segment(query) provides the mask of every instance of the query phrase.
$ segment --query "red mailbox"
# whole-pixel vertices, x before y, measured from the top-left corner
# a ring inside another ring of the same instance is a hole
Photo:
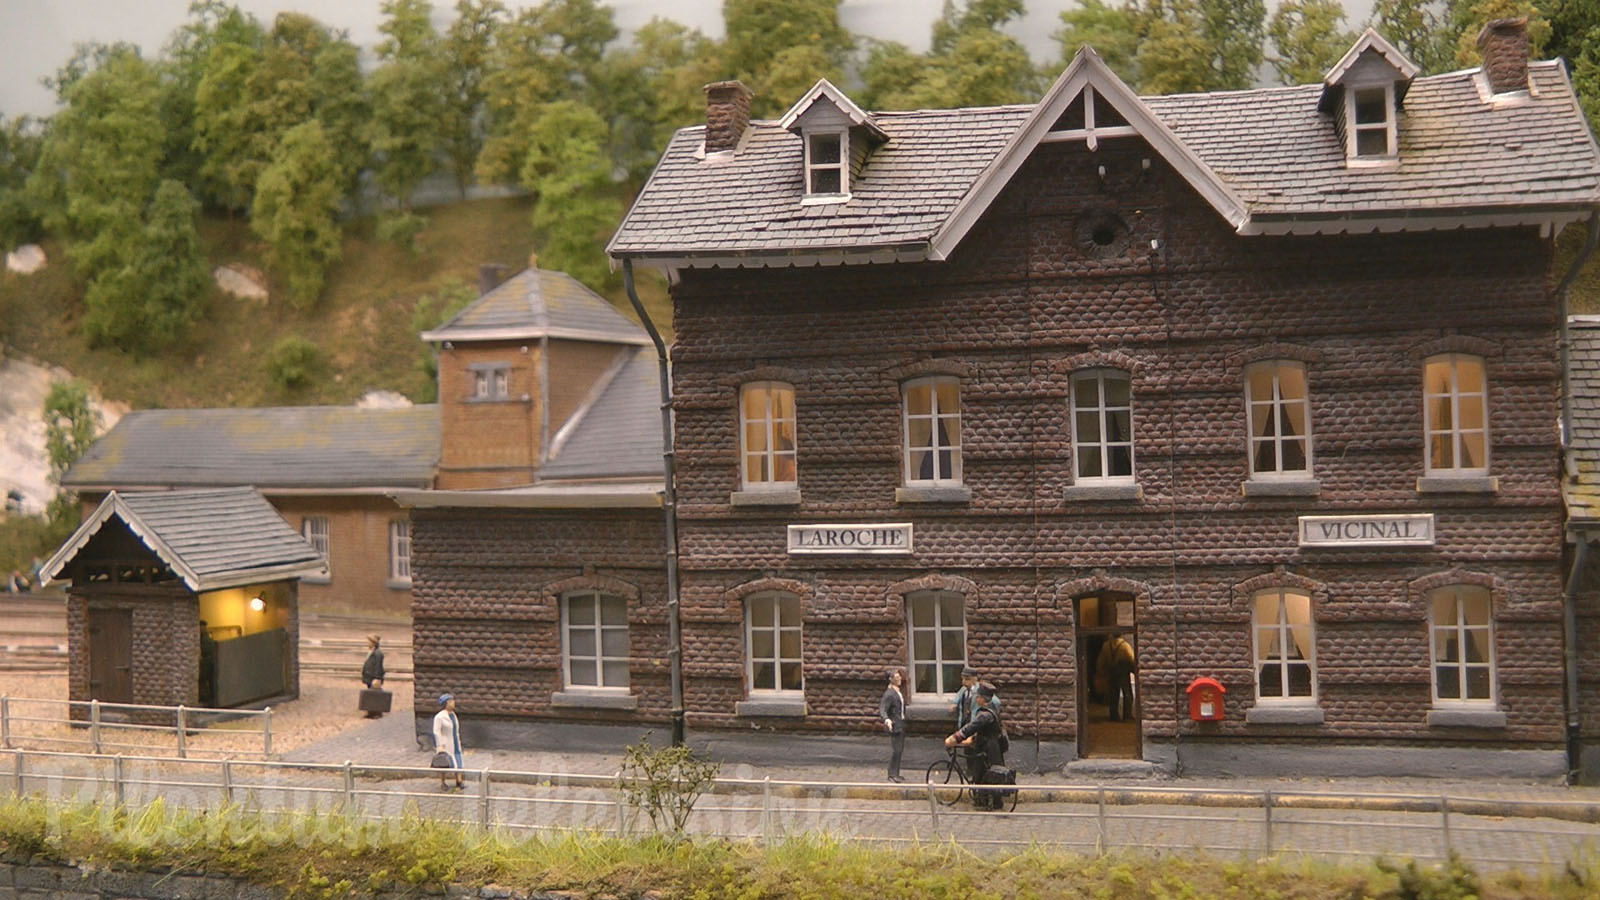
[[[1209,677],[1197,677],[1186,687],[1189,703],[1189,716],[1194,721],[1219,721],[1224,718],[1223,707],[1223,695],[1226,690],[1222,684]]]

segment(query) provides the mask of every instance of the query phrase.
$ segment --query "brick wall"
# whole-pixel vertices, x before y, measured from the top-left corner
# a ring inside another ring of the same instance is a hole
[[[368,613],[404,615],[410,606],[410,588],[390,580],[390,551],[389,522],[407,519],[407,512],[385,496],[321,497],[306,495],[274,495],[267,497],[292,528],[300,531],[305,517],[320,516],[328,518],[330,579],[325,583],[314,580],[301,580],[298,599],[303,610],[315,613]]]
[[[1531,229],[1324,237],[1240,238],[1141,142],[1108,141],[1093,155],[1080,145],[1043,145],[946,263],[781,269],[689,270],[675,287],[675,365],[686,676],[691,726],[748,726],[733,713],[744,693],[740,595],[766,578],[788,579],[805,587],[804,659],[809,716],[783,724],[798,729],[872,728],[883,669],[907,662],[905,621],[893,585],[926,576],[969,581],[967,658],[1005,691],[1011,728],[1059,738],[1076,734],[1078,698],[1071,597],[1108,585],[1136,596],[1144,734],[1151,738],[1425,742],[1550,747],[1561,739],[1560,502],[1557,487],[1555,306],[1549,296],[1550,246]],[[1424,578],[1446,572],[1493,586],[1502,729],[1431,728]],[[1314,598],[1322,726],[1244,725],[1242,712],[1255,698],[1247,590],[1267,578],[1310,580]],[[1423,494],[1422,357],[1454,348],[1487,356],[1494,494]],[[1291,353],[1307,359],[1319,497],[1248,497],[1242,365]],[[1098,365],[1131,369],[1140,500],[1066,500],[1072,477],[1067,390],[1072,370]],[[900,380],[931,371],[960,373],[967,503],[900,504]],[[798,406],[800,506],[790,509],[730,505],[737,483],[737,384],[749,376],[792,381]],[[1433,548],[1299,549],[1295,533],[1299,514],[1436,512],[1439,540]],[[785,556],[787,523],[912,521],[917,553],[902,560]],[[1201,728],[1183,716],[1182,687],[1201,674],[1227,685],[1227,722]],[[1093,233],[1110,221],[1113,241],[1097,245]]]
[[[476,342],[441,351],[439,366],[439,394],[442,442],[437,484],[440,489],[473,489],[530,483],[538,462],[540,434],[539,343],[535,341]],[[504,364],[510,367],[507,400],[472,401],[474,386],[473,364]]]
[[[550,340],[548,348],[549,388],[548,393],[550,414],[548,442],[589,395],[601,375],[625,354],[630,355],[635,350],[632,346],[568,340]]]

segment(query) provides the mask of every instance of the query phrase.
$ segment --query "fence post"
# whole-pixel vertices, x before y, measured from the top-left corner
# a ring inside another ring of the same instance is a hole
[[[225,803],[231,806],[234,801],[234,794],[232,772],[232,762],[228,759],[222,759],[222,788]]]
[[[100,732],[100,702],[93,698],[90,702],[91,722],[91,741],[93,753],[100,754],[102,750]]]
[[[24,790],[24,767],[25,753],[21,748],[14,750],[14,783],[16,796],[20,798],[23,794]]]
[[[9,706],[9,697],[0,695],[0,748],[11,748],[10,735]]]
[[[123,756],[119,753],[114,756],[112,761],[113,787],[114,802],[117,807],[125,806],[125,794],[124,761]]]
[[[1263,791],[1262,798],[1264,817],[1264,856],[1271,856],[1273,852],[1273,835],[1272,808],[1273,800],[1271,791]]]
[[[930,780],[926,784],[927,797],[933,831],[937,834],[939,826],[938,802],[934,790],[934,784]]]
[[[490,769],[486,767],[480,770],[479,789],[479,820],[480,826],[486,829],[490,827],[491,819],[490,814],[491,810]]]
[[[354,808],[354,786],[352,761],[347,759],[343,764],[342,773],[344,800],[344,814],[353,816]]]
[[[176,737],[178,758],[186,759],[186,708],[180,704],[176,709]]]
[[[1440,797],[1441,811],[1441,828],[1445,857],[1448,858],[1452,852],[1452,838],[1450,826],[1448,796],[1442,793]]]
[[[772,818],[773,812],[772,803],[771,780],[770,775],[764,778],[762,801],[762,838],[764,847],[771,844],[773,827]]]
[[[1108,839],[1105,794],[1105,789],[1103,786],[1098,789],[1097,806],[1097,842],[1096,849],[1097,855],[1103,855],[1108,850]]]
[[[626,837],[627,825],[625,802],[625,794],[623,790],[623,775],[619,770],[614,777],[616,796],[616,825],[618,838]]]
[[[269,706],[264,709],[264,736],[263,759],[270,759],[272,755],[272,708]]]

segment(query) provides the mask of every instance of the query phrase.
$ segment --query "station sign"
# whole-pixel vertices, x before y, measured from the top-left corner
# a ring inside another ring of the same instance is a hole
[[[824,554],[879,555],[911,554],[912,550],[913,523],[889,523],[885,524],[813,524],[787,526],[788,542],[788,554],[793,555]]]
[[[1395,514],[1299,517],[1299,545],[1303,547],[1414,546],[1431,546],[1435,544],[1435,517],[1433,513]]]

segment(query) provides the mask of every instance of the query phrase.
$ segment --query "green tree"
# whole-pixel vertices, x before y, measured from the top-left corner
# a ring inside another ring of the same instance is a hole
[[[207,72],[212,50],[225,44],[260,47],[264,30],[255,18],[232,4],[215,0],[195,0],[189,4],[187,21],[172,33],[164,50],[162,116],[167,133],[166,174],[198,189],[202,183],[203,156],[196,147],[198,111],[197,102],[200,86]]]
[[[1036,100],[1040,89],[1040,76],[1021,44],[1000,29],[1025,9],[1019,0],[973,0],[960,6],[947,0],[942,17],[934,23],[930,54],[921,58],[899,44],[873,45],[862,75],[867,87],[865,94],[877,108],[927,108],[994,105]]]
[[[827,79],[835,83],[843,80],[843,68],[837,65],[819,44],[805,43],[783,49],[759,73],[752,75],[748,83],[754,93],[752,104],[752,116],[756,117],[781,115],[820,79]]]
[[[438,36],[431,23],[431,6],[424,0],[387,0],[381,7],[387,18],[379,29],[388,37],[376,47],[381,63],[371,78],[373,105],[368,133],[375,160],[375,178],[380,188],[397,202],[402,210],[409,209],[411,193],[434,170],[434,153],[439,143],[438,123],[445,113],[445,98],[441,88],[443,68]]]
[[[603,70],[605,114],[611,133],[609,152],[614,162],[637,183],[644,178],[675,130],[704,120],[703,85],[725,78],[719,45],[699,31],[657,16],[638,29],[629,45],[608,51]]]
[[[229,210],[247,210],[255,182],[265,164],[255,131],[262,126],[253,117],[248,98],[249,85],[263,58],[260,44],[224,42],[210,48],[195,92],[192,148],[199,154],[198,175],[201,192],[210,202]]]
[[[1432,74],[1445,70],[1454,53],[1452,36],[1447,32],[1445,21],[1433,0],[1376,0],[1370,24],[1421,68],[1424,74]]]
[[[1455,34],[1453,49],[1453,65],[1464,68],[1480,65],[1482,61],[1476,40],[1485,24],[1498,19],[1525,17],[1530,44],[1530,58],[1541,58],[1552,31],[1551,25],[1531,0],[1454,0],[1448,5],[1449,30]]]
[[[475,164],[483,142],[485,90],[484,81],[488,74],[495,30],[505,17],[505,7],[497,0],[458,0],[455,7],[456,16],[445,36],[442,49],[444,106],[438,128],[441,143],[448,157],[459,188],[464,193],[471,180]]]
[[[1152,0],[1146,10],[1144,32],[1136,56],[1140,80],[1137,88],[1145,93],[1161,94],[1205,91],[1215,87],[1215,73],[1211,65],[1213,46],[1207,39],[1205,22],[1201,10],[1193,0]]]
[[[43,143],[43,133],[38,122],[26,116],[0,121],[0,252],[37,239],[42,235],[42,223],[27,194],[27,181],[37,167]]]
[[[922,101],[934,76],[930,59],[897,42],[872,42],[860,74],[864,83],[861,99],[863,106],[872,109],[915,109],[923,106]]]
[[[839,78],[855,43],[839,19],[839,0],[723,0],[726,69],[757,91],[752,104],[753,116],[770,116],[781,112],[819,77]],[[809,77],[797,93],[792,88]]]
[[[1119,6],[1111,6],[1099,0],[1081,0],[1079,6],[1060,12],[1063,27],[1053,34],[1062,47],[1062,65],[1071,62],[1081,46],[1090,45],[1122,80],[1136,87],[1140,82],[1137,60],[1138,45],[1145,28],[1141,10],[1130,0]]]
[[[54,381],[47,392],[42,411],[45,428],[45,452],[50,471],[51,484],[59,484],[62,476],[90,447],[98,435],[101,424],[101,417],[91,404],[88,386],[82,380]]]
[[[1587,48],[1594,46],[1591,31],[1600,26],[1600,3],[1595,0],[1536,0],[1541,14],[1550,25],[1551,32],[1546,43],[1547,52],[1575,64]]]
[[[91,344],[111,344],[141,355],[161,350],[175,342],[198,317],[210,282],[195,223],[199,205],[181,183],[168,179],[159,186],[144,215],[142,226],[133,232],[123,249],[120,264],[98,274],[86,288],[83,327]]]
[[[341,257],[341,233],[335,221],[341,195],[340,170],[333,160],[333,151],[321,124],[313,119],[289,130],[255,187],[251,218],[252,229],[269,244],[268,263],[286,281],[291,305],[304,310],[314,304],[322,288],[326,269]]]
[[[1266,11],[1263,0],[1198,0],[1206,40],[1211,50],[1211,66],[1214,74],[1211,89],[1236,90],[1248,88],[1254,84],[1255,72],[1263,60],[1264,50]]]
[[[538,195],[532,214],[533,226],[544,236],[543,259],[552,268],[561,269],[596,289],[607,285],[613,277],[600,246],[620,221],[621,205],[610,178],[610,164],[606,151],[607,125],[593,109],[569,99],[544,105],[536,118],[519,175],[520,182]]]
[[[1592,130],[1600,124],[1600,24],[1590,30],[1587,44],[1573,64],[1573,77],[1574,87]]]
[[[1284,0],[1272,16],[1267,29],[1276,52],[1269,60],[1276,71],[1280,82],[1287,85],[1317,83],[1354,43],[1356,36],[1347,29],[1344,10],[1338,0]]]
[[[359,188],[359,176],[368,164],[367,124],[371,114],[371,103],[360,63],[360,51],[343,32],[330,33],[327,40],[319,47],[312,60],[311,83],[313,94],[312,113],[322,126],[332,151],[335,165],[338,170],[341,193],[352,196]]]

